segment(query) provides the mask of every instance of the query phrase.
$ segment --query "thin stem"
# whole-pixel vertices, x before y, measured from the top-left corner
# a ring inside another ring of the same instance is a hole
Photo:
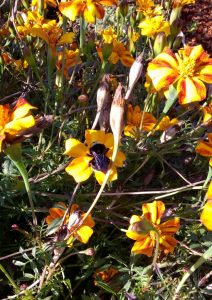
[[[0,269],[5,276],[9,281],[10,283],[13,287],[16,292],[19,292],[19,288],[14,281],[10,275],[5,269],[2,265],[1,263],[0,265]]]
[[[81,15],[80,18],[80,52],[83,56],[84,52],[84,48],[85,34],[85,21],[83,17]]]
[[[28,174],[24,165],[22,161],[16,161],[11,159],[11,156],[10,158],[13,162],[19,171],[23,179],[25,185],[26,191],[28,195],[30,205],[32,213],[33,224],[35,229],[36,237],[37,235],[37,219],[35,213],[34,203],[33,202],[31,189],[28,178]]]
[[[156,245],[153,259],[152,264],[153,268],[157,267],[156,266],[158,256],[159,248],[159,242],[160,238],[159,234],[157,230],[154,230],[154,231],[156,238]]]

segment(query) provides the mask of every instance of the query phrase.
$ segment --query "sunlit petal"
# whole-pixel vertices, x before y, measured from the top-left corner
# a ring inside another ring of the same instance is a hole
[[[73,160],[65,169],[68,174],[74,177],[75,181],[78,182],[82,182],[88,179],[92,173],[92,169],[89,164],[89,163],[92,159],[92,157],[88,157],[84,156],[83,157],[79,157],[74,159]]]
[[[69,138],[71,139],[66,140],[65,145],[65,149],[66,149],[64,153],[65,154],[71,157],[76,157],[85,156],[88,150],[88,148],[82,143],[80,141],[73,138]]]

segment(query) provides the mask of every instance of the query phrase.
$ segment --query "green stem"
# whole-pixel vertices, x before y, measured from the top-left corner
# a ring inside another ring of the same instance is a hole
[[[84,52],[84,48],[85,34],[85,21],[83,17],[81,15],[80,18],[80,52],[83,56]]]
[[[13,160],[10,156],[10,158],[13,162],[19,171],[23,179],[25,185],[26,191],[28,195],[30,206],[31,207],[33,223],[35,230],[36,236],[37,234],[37,228],[36,230],[37,224],[37,219],[35,213],[34,202],[33,204],[32,194],[28,178],[28,174],[26,170],[25,166],[21,160]]]
[[[207,260],[212,257],[212,245],[196,262],[187,272],[188,273],[185,273],[177,287],[177,288],[174,295],[173,300],[178,299],[179,293],[184,284],[193,272],[194,272]]]
[[[160,238],[159,234],[157,230],[154,230],[154,232],[156,236],[156,245],[153,259],[152,264],[153,268],[157,267],[156,266],[158,256],[159,248],[159,242]]]
[[[19,288],[14,281],[10,275],[5,269],[2,265],[1,263],[0,265],[0,269],[5,276],[13,287],[16,293],[20,292],[19,291]]]

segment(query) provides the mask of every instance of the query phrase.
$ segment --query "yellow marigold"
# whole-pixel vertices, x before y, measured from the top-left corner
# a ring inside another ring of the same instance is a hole
[[[208,200],[204,206],[203,205],[203,210],[201,214],[200,219],[203,224],[208,230],[212,231],[212,180],[211,180],[206,196]]]
[[[65,144],[66,150],[64,154],[74,158],[71,162],[66,168],[66,172],[72,176],[73,176],[76,182],[82,182],[88,179],[94,171],[97,182],[101,185],[104,179],[106,173],[109,167],[112,156],[114,144],[113,133],[106,133],[100,130],[85,130],[85,144],[73,138],[68,139]],[[116,158],[115,163],[110,175],[109,180],[112,181],[117,179],[117,167],[122,167],[125,159],[125,155],[120,151],[119,151]]]
[[[154,38],[156,35],[157,34],[161,32],[164,32],[167,37],[170,33],[170,27],[169,22],[164,20],[163,16],[156,16],[154,17],[148,18],[148,17],[143,21],[140,23],[138,27],[141,28],[141,34],[146,36],[150,38]]]
[[[110,6],[117,5],[117,0],[71,0],[73,1],[63,2],[59,4],[59,8],[60,12],[68,18],[73,21],[75,21],[77,16],[83,16],[87,22],[91,23],[95,23],[96,19],[96,18],[101,19],[103,19],[105,12],[103,6]]]
[[[170,117],[168,116],[164,116],[156,128],[156,130],[163,131],[164,131],[171,127],[172,126],[176,125],[179,122],[177,118],[170,119]]]
[[[92,229],[95,225],[95,223],[92,218],[91,214],[88,215],[88,216],[75,232],[70,236],[68,236],[67,243],[68,244],[72,243],[74,238],[85,244],[89,241],[90,238],[93,233],[93,229]],[[76,228],[83,218],[85,214],[85,213],[81,211],[81,210],[77,204],[73,204],[69,213],[66,217],[64,224],[67,225],[67,228],[69,232],[71,232]],[[54,220],[58,219],[61,219],[64,215],[67,208],[67,207],[64,203],[60,202],[53,207],[49,209],[49,214],[46,218],[46,222],[49,226]]]
[[[137,6],[137,11],[142,13],[145,16],[150,18],[155,16],[157,15],[161,15],[162,13],[162,7],[157,5],[156,7],[154,3],[152,0],[137,0],[136,3],[138,7]]]
[[[136,227],[139,228],[139,223],[141,223],[143,217],[158,231],[160,237],[159,242],[159,249],[167,254],[173,251],[178,241],[172,236],[179,230],[180,224],[180,220],[176,217],[161,224],[161,217],[163,216],[165,209],[165,204],[161,201],[155,201],[151,203],[144,203],[142,206],[143,216],[134,215],[130,218],[130,225],[126,233],[127,236],[135,241],[133,248],[132,247],[131,252],[138,254],[143,254],[151,257],[153,252],[154,247],[156,242],[156,234],[153,230],[147,233],[142,233],[135,230]]]
[[[200,141],[195,149],[196,152],[205,157],[209,157],[210,159],[209,163],[212,168],[212,133],[208,133],[208,141],[203,141],[205,140]]]
[[[105,43],[111,44],[117,37],[117,34],[116,36],[114,29],[112,27],[108,27],[110,28],[104,29],[101,33],[101,34]]]
[[[126,136],[130,136],[134,138],[136,138],[137,137],[139,133],[139,129],[141,121],[142,117],[143,119],[142,130],[146,131],[148,132],[152,130],[155,125],[157,121],[151,113],[141,111],[140,107],[137,104],[133,110],[133,108],[131,104],[128,105],[127,116],[127,124],[124,129],[124,133]]]
[[[185,48],[179,50],[178,53],[173,53],[171,49],[167,48],[150,62],[148,66],[147,72],[148,76],[151,80],[154,87],[157,91],[161,91],[165,92],[165,96],[167,96],[166,92],[171,84],[176,85],[177,90],[180,104],[187,104],[192,102],[201,101],[205,99],[206,95],[206,88],[203,82],[212,83],[212,59],[210,59],[208,54],[204,50],[201,45],[191,47],[187,45]]]
[[[203,107],[203,115],[204,113],[203,121],[204,123],[208,122],[206,123],[211,124],[212,122],[212,101],[211,101],[208,106]]]
[[[193,4],[195,3],[195,0],[173,0],[172,3],[172,7],[174,8],[178,7],[182,7],[186,5]]]
[[[108,59],[111,62],[109,63],[116,64],[120,60],[123,65],[127,67],[129,67],[133,64],[134,60],[129,50],[127,50],[123,43],[114,40],[112,46],[112,52]],[[102,61],[103,59],[102,48],[98,47],[97,50],[99,56]]]
[[[2,150],[3,146],[3,142],[6,143],[10,143],[14,140],[20,136],[23,131],[34,126],[35,124],[35,120],[33,116],[31,114],[31,110],[36,108],[28,103],[24,98],[19,98],[16,104],[12,109],[9,105],[10,104],[0,105],[0,153]]]
[[[66,78],[69,78],[71,74],[70,73],[70,68],[78,64],[81,64],[82,62],[79,55],[79,49],[75,49],[77,50],[65,50],[64,60],[65,60],[64,70],[64,74]],[[59,51],[61,52],[57,52],[57,61],[56,65],[59,70],[63,69],[62,68],[63,56],[63,52]]]

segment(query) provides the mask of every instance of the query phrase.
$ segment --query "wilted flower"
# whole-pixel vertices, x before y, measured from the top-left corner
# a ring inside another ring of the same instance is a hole
[[[201,101],[205,99],[206,95],[206,88],[203,82],[212,83],[212,59],[210,59],[208,54],[204,50],[201,45],[191,47],[187,45],[184,49],[180,49],[178,53],[174,54],[171,49],[167,48],[160,54],[149,63],[147,71],[148,76],[152,81],[153,86],[157,91],[161,91],[165,92],[165,96],[167,96],[166,92],[171,84],[176,84],[179,100],[179,104],[186,104],[197,101]]]
[[[74,177],[76,182],[82,182],[88,179],[93,172],[99,184],[101,185],[108,170],[112,156],[114,144],[113,134],[98,130],[85,130],[85,144],[73,138],[67,139],[65,146],[66,150],[64,154],[74,158],[71,162],[66,168],[66,172]],[[117,179],[117,171],[116,167],[123,167],[123,163],[125,159],[125,155],[120,151],[119,151],[115,162],[110,175],[109,180],[112,181]]]
[[[210,159],[209,163],[212,168],[212,133],[208,133],[208,141],[203,141],[205,140],[200,141],[195,149],[196,152],[205,157],[209,157]]]
[[[117,0],[71,0],[73,1],[63,2],[59,4],[59,11],[69,19],[73,21],[75,21],[77,16],[83,16],[88,23],[95,23],[96,19],[96,18],[101,19],[103,19],[105,11],[104,10],[103,5],[106,6],[110,6],[117,5]]]
[[[176,217],[161,224],[161,218],[164,213],[165,209],[165,204],[161,201],[155,201],[151,203],[144,203],[142,206],[143,216],[133,215],[130,220],[130,225],[126,233],[127,236],[135,241],[133,248],[132,247],[131,252],[138,254],[143,254],[148,256],[152,256],[153,251],[156,241],[156,236],[155,229],[158,233],[160,238],[159,241],[159,249],[166,254],[173,251],[177,243],[177,241],[173,236],[178,230],[180,226],[180,220]],[[143,223],[144,223],[146,230],[143,230]],[[146,227],[146,223],[150,225]]]
[[[150,38],[154,38],[158,33],[163,32],[167,37],[170,33],[170,27],[169,22],[164,20],[163,16],[157,16],[149,18],[148,17],[137,26],[142,29],[141,34]]]
[[[148,132],[152,130],[155,125],[157,121],[154,116],[150,113],[141,111],[140,107],[137,104],[133,110],[133,108],[131,104],[128,105],[127,116],[127,124],[124,129],[124,133],[126,136],[130,136],[134,138],[137,138],[139,134],[139,130],[141,121],[143,118],[142,126],[142,130],[146,131]]]
[[[69,213],[66,217],[64,224],[67,225],[68,232],[71,232],[77,227],[79,226],[79,227],[70,237],[69,233],[68,233],[66,238],[67,240],[67,244],[72,244],[74,238],[85,244],[89,241],[89,239],[93,233],[93,229],[92,229],[95,225],[95,223],[92,218],[91,214],[90,213],[86,219],[81,225],[80,223],[86,213],[82,212],[77,204],[73,204]],[[64,203],[60,202],[56,204],[56,206],[49,209],[49,214],[46,218],[46,221],[49,226],[53,221],[54,221],[63,217],[67,208],[67,207]]]
[[[9,105],[10,104],[0,105],[0,151],[1,153],[3,147],[3,143],[12,143],[13,140],[20,136],[22,132],[29,128],[33,127],[35,124],[35,120],[33,116],[31,114],[31,110],[36,108],[28,103],[24,98],[19,98],[16,104],[12,109]]]
[[[206,195],[207,199],[207,201],[203,208],[203,210],[201,214],[200,219],[203,224],[208,230],[212,231],[212,180],[209,185],[209,187]]]

